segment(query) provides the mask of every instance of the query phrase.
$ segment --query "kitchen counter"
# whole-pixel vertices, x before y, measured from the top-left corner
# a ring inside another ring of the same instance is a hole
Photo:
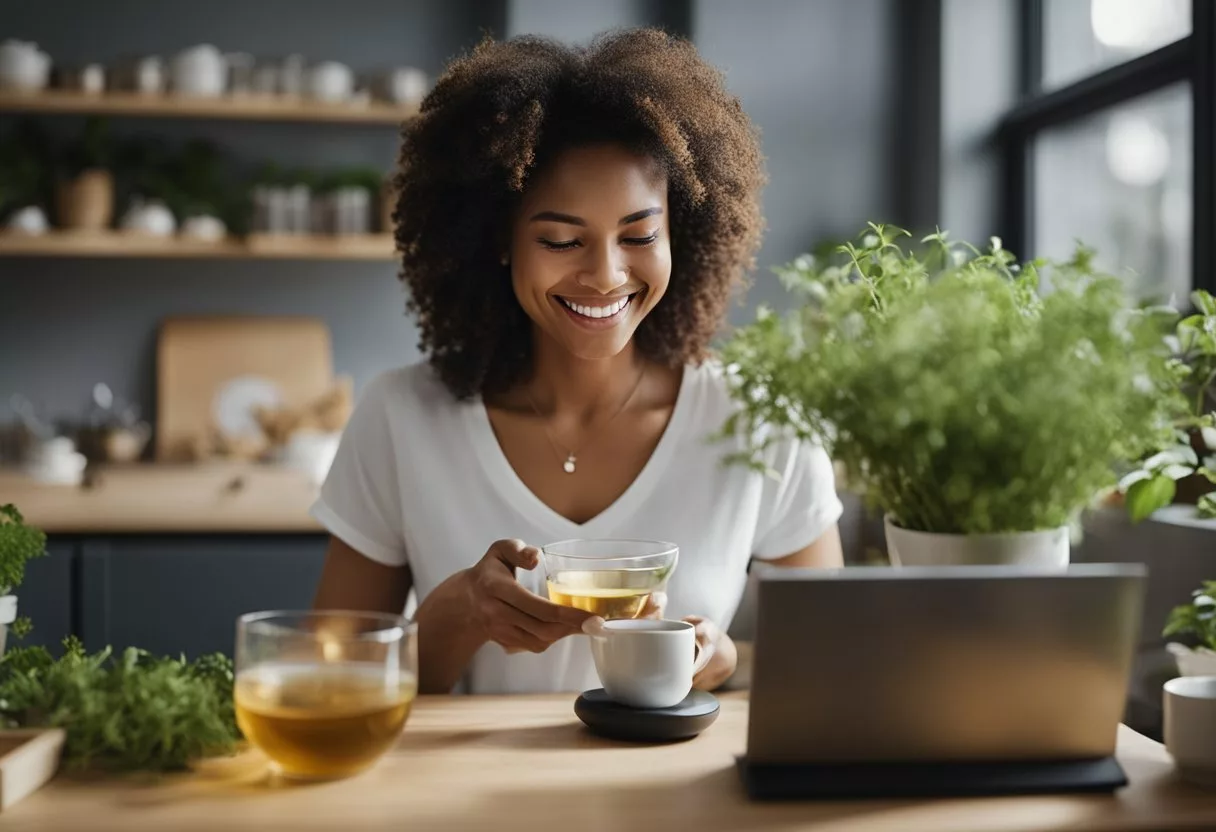
[[[15,468],[0,469],[0,503],[15,503],[28,522],[51,534],[177,532],[201,533],[214,532],[321,532],[321,526],[307,514],[318,488],[299,471],[275,465],[233,462],[212,462],[196,464],[150,464],[103,467],[89,472],[86,486],[52,485],[37,482]]]
[[[724,830],[731,829],[935,832],[987,830],[1143,830],[1216,828],[1216,792],[1204,792],[1177,781],[1163,747],[1125,728],[1120,729],[1118,752],[1131,783],[1113,795],[1055,796],[934,801],[756,804],[745,800],[734,767],[734,756],[744,750],[747,702],[743,694],[727,694],[719,720],[701,736],[685,743],[651,746],[615,743],[590,736],[572,714],[573,696],[489,698],[477,697],[422,697],[397,748],[370,771],[352,779],[316,785],[275,785],[234,760],[160,782],[57,779],[2,815],[3,829],[54,832],[85,830],[344,830],[549,830]]]

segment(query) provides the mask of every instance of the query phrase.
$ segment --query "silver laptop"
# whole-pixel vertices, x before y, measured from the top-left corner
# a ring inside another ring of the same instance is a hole
[[[1032,761],[1092,759],[1112,755],[1125,704],[1133,651],[1140,627],[1146,569],[1136,564],[1100,564],[1050,571],[1013,567],[846,568],[839,570],[796,570],[757,567],[758,609],[746,760],[751,764]]]

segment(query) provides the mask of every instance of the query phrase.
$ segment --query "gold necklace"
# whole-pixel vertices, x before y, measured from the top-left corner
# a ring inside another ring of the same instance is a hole
[[[563,470],[568,474],[575,474],[577,466],[577,453],[582,450],[574,451],[564,449],[554,438],[540,411],[526,387],[523,392],[533,410],[541,422],[547,438],[562,465]],[[618,409],[613,414],[600,428],[606,427],[614,421],[624,410],[635,396],[646,374],[646,369],[644,365],[638,378],[629,394]]]

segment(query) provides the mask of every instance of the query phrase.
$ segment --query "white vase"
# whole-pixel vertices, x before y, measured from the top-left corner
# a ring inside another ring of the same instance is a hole
[[[14,595],[0,595],[0,656],[4,653],[8,627],[15,621],[17,614],[17,597]]]
[[[1216,652],[1205,647],[1191,648],[1175,642],[1171,642],[1166,645],[1166,650],[1174,657],[1179,674],[1183,676],[1216,676]]]
[[[1065,567],[1069,564],[1070,540],[1068,527],[1038,531],[971,535],[929,533],[904,529],[894,524],[889,516],[884,519],[885,531],[891,563],[896,566],[997,565],[1022,565],[1042,567]]]

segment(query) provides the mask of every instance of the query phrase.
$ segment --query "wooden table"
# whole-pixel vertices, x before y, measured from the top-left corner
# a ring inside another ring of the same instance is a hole
[[[275,785],[259,775],[238,776],[239,768],[172,777],[156,784],[111,780],[84,782],[60,777],[0,816],[0,829],[48,832],[92,832],[96,830],[223,830],[420,830],[424,829],[619,832],[747,829],[774,830],[945,832],[952,830],[1148,830],[1216,828],[1216,792],[1204,792],[1177,781],[1163,747],[1124,728],[1119,736],[1119,754],[1132,784],[1112,795],[949,800],[926,802],[863,802],[756,804],[744,800],[732,760],[744,748],[747,704],[742,694],[727,694],[719,720],[703,736],[682,744],[642,747],[602,741],[586,733],[572,714],[572,697],[421,698],[398,748],[371,771],[350,780],[307,786]]]

